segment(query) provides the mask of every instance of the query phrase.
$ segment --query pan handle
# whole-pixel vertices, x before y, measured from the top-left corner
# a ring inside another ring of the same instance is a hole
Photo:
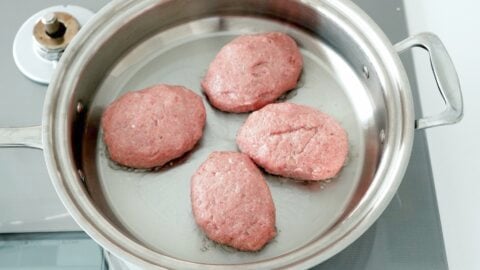
[[[24,147],[38,149],[43,149],[42,140],[42,126],[31,126],[33,127],[11,128],[0,128],[0,148]]]
[[[399,54],[408,49],[416,47],[422,48],[428,51],[433,72],[438,88],[442,97],[445,102],[446,107],[444,111],[436,115],[420,118],[415,121],[415,129],[422,129],[443,125],[454,124],[461,120],[463,116],[463,103],[461,89],[457,73],[452,61],[445,47],[439,38],[435,35],[431,33],[420,33],[404,40],[396,44],[395,48]]]

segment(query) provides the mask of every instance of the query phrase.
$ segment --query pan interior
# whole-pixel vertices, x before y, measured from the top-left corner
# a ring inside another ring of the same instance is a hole
[[[206,18],[182,24],[160,32],[143,41],[123,55],[110,70],[90,104],[86,127],[93,136],[84,136],[83,163],[89,192],[94,202],[113,223],[132,239],[156,252],[175,258],[199,263],[220,264],[236,264],[254,262],[271,259],[304,246],[325,234],[331,227],[342,221],[354,205],[359,195],[359,190],[371,179],[378,161],[380,145],[377,138],[378,129],[374,119],[374,106],[363,78],[354,71],[346,60],[329,45],[317,36],[280,21],[251,17],[222,16]],[[221,112],[213,108],[202,93],[200,83],[210,63],[221,47],[240,34],[279,31],[287,33],[295,39],[301,48],[304,59],[303,72],[297,88],[285,95],[281,100],[311,106],[329,114],[338,120],[348,133],[350,150],[347,163],[338,177],[330,181],[310,184],[295,182],[285,178],[265,174],[276,208],[277,237],[262,250],[254,253],[236,251],[208,240],[195,224],[190,206],[190,177],[212,151],[238,150],[235,141],[236,132],[249,114],[233,114]],[[154,171],[128,170],[117,165],[109,160],[99,127],[102,110],[110,103],[125,92],[144,88],[159,83],[184,85],[202,96],[207,112],[207,122],[202,139],[194,150],[170,166]]]

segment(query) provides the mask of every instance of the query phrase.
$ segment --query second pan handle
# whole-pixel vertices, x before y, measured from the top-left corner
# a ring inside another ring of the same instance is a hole
[[[431,33],[421,33],[403,40],[395,45],[396,50],[400,53],[408,49],[415,47],[423,48],[428,51],[433,72],[438,88],[446,106],[445,110],[439,114],[427,117],[420,118],[415,121],[415,129],[421,129],[443,125],[453,124],[461,120],[463,116],[463,103],[460,85],[457,73],[452,61],[445,47],[439,38],[435,35]]]
[[[33,127],[11,128],[0,128],[0,148],[24,147],[29,148],[39,149],[43,149],[42,140],[42,126],[31,126]]]

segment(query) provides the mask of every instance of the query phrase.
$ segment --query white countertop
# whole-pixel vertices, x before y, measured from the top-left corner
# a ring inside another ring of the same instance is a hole
[[[446,0],[405,0],[406,9],[410,33],[430,31],[436,34],[441,38],[449,52],[457,69],[462,87],[464,102],[464,119],[456,125],[434,128],[427,131],[427,136],[444,238],[449,266],[451,270],[469,270],[480,269],[480,217],[478,209],[480,205],[480,157],[478,153],[480,149],[480,106],[478,102],[480,98],[480,70],[478,66],[480,62],[480,52],[478,48],[480,41],[480,2],[469,0],[460,0],[456,1]],[[414,58],[417,77],[422,106],[424,114],[434,114],[443,110],[443,103],[437,90],[426,54],[417,49]]]

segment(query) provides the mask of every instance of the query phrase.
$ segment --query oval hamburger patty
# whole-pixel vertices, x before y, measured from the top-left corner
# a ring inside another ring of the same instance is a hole
[[[138,91],[128,92],[110,104],[104,112],[102,118],[103,137],[108,149],[111,159],[125,166],[137,168],[150,168],[163,165],[169,161],[181,156],[193,148],[202,135],[206,117],[205,109],[201,97],[190,90],[181,86],[160,84]]]
[[[231,112],[246,112],[256,110],[273,101],[289,90],[295,88],[300,75],[303,64],[303,60],[295,41],[286,34],[275,32],[261,34],[240,36],[223,47],[210,65],[206,75],[202,82],[202,86],[211,104],[222,111]]]
[[[301,180],[324,180],[336,176],[344,164],[348,153],[348,143],[347,134],[337,121],[328,115],[312,108],[306,106],[289,103],[278,103],[268,105],[250,115],[237,134],[237,143],[242,152],[250,156],[253,161],[270,173]]]
[[[246,154],[235,152],[213,152],[199,168],[192,178],[191,185],[191,200],[194,217],[199,226],[211,240],[245,251],[255,251],[260,249],[276,235],[275,222],[275,209],[269,189],[260,171]]]

